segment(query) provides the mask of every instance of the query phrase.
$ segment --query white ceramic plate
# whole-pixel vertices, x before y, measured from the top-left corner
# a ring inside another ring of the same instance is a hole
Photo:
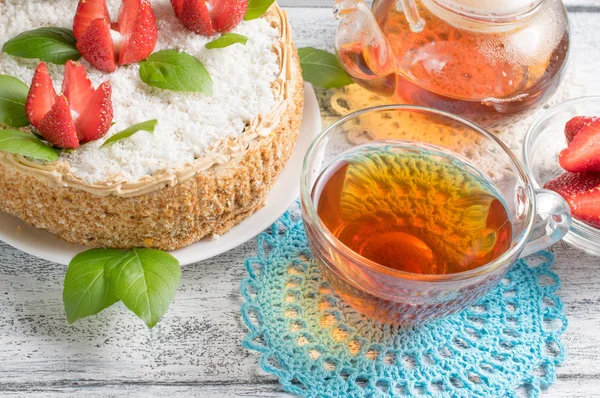
[[[321,119],[319,106],[313,89],[310,84],[305,84],[305,101],[302,128],[292,157],[268,196],[266,205],[250,217],[234,227],[226,234],[217,239],[208,238],[171,253],[179,260],[182,265],[190,264],[216,256],[234,248],[251,239],[267,228],[282,215],[298,196],[302,163],[306,152],[313,139],[321,130]],[[37,229],[26,225],[16,217],[0,212],[0,239],[10,245],[25,252],[40,258],[57,263],[67,265],[76,254],[89,249],[85,246],[68,243],[43,230]]]

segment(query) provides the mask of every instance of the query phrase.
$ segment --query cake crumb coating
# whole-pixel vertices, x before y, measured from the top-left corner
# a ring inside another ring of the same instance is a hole
[[[165,250],[173,250],[187,246],[207,236],[221,235],[262,207],[269,192],[292,154],[301,124],[303,105],[303,83],[298,58],[295,53],[292,58],[293,77],[291,81],[293,95],[289,102],[289,106],[271,135],[252,141],[246,154],[237,161],[213,167],[182,183],[147,194],[133,197],[109,196],[99,196],[73,188],[53,188],[35,178],[12,171],[0,164],[0,210],[15,215],[30,225],[44,229],[70,242],[88,246],[127,249],[133,247],[149,247]]]

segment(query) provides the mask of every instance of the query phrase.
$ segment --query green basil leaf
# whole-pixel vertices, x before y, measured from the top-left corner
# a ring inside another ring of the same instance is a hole
[[[304,80],[309,82],[316,86],[321,87],[326,89],[342,87],[353,83],[353,81],[346,71],[343,69],[335,55],[323,50],[319,50],[311,47],[306,47],[298,50]]]
[[[23,127],[30,124],[26,116],[25,107],[25,103],[28,95],[29,87],[24,83],[18,79],[11,76],[4,75],[0,75],[0,123],[12,127]]]
[[[218,38],[206,44],[205,48],[209,49],[224,48],[232,45],[238,43],[245,45],[248,41],[248,37],[240,34],[232,33],[224,33]]]
[[[256,19],[262,16],[270,7],[274,2],[274,0],[250,0],[248,4],[248,9],[245,15],[244,20],[248,21]]]
[[[0,130],[0,151],[8,152],[46,161],[56,161],[58,158],[58,154],[56,150],[50,147],[38,138],[31,134],[16,130]]]
[[[129,137],[141,130],[146,131],[152,134],[157,123],[157,120],[153,119],[133,125],[126,129],[120,132],[115,134],[105,141],[101,146],[101,148],[116,143],[116,142]]]
[[[26,58],[32,58],[39,59],[46,62],[57,64],[64,64],[69,60],[78,60],[81,56],[76,47],[76,42],[72,30],[61,28],[47,27],[43,27],[38,29],[22,33],[5,43],[3,47],[2,51],[10,55]]]
[[[106,262],[122,259],[124,254],[122,251],[109,249],[92,249],[79,254],[70,262],[65,278],[63,292],[63,301],[68,322],[72,323],[80,319],[99,313],[104,309],[119,301],[109,283],[105,269]]]
[[[109,276],[110,282],[115,289],[116,295],[127,307],[145,322],[148,327],[153,328],[167,310],[168,306],[175,296],[181,277],[181,272],[178,261],[168,253],[152,249],[131,249],[122,261],[113,268]]]
[[[145,60],[140,63],[140,68],[139,72],[141,80],[145,83],[151,86],[174,91],[193,92],[202,92],[212,96],[212,88],[213,84],[209,74],[201,62],[196,58],[186,53],[175,50],[163,50],[151,55]]]

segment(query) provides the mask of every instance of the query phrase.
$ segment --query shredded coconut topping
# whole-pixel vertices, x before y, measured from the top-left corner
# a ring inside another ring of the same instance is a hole
[[[278,30],[262,19],[242,22],[233,32],[249,37],[246,46],[236,44],[226,48],[209,50],[204,45],[217,37],[207,38],[187,30],[179,23],[168,0],[154,0],[152,4],[157,18],[159,37],[155,50],[176,49],[187,52],[201,60],[213,80],[213,95],[174,92],[150,87],[140,81],[137,64],[120,67],[112,75],[100,72],[81,59],[95,87],[107,80],[111,81],[113,91],[114,125],[103,139],[86,144],[73,151],[63,151],[60,159],[69,163],[72,174],[90,184],[109,181],[122,180],[132,183],[160,171],[171,172],[193,163],[195,159],[202,157],[211,146],[227,137],[235,139],[243,132],[247,124],[259,115],[269,113],[275,104],[275,97],[271,85],[280,70],[278,55],[273,51],[279,36]],[[71,28],[78,0],[1,0],[0,13],[6,23],[0,24],[0,44],[25,31],[45,26]],[[16,58],[0,53],[0,73],[17,77],[30,85],[38,60]],[[142,131],[113,145],[101,148],[102,143],[112,135],[132,125],[150,119],[158,119],[154,134]],[[48,65],[58,93],[62,82],[64,68],[59,65]],[[121,0],[107,0],[113,16],[118,9]]]

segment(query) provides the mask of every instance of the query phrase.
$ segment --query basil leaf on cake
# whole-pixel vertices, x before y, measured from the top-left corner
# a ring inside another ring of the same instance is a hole
[[[31,226],[42,228],[69,242],[124,253],[136,266],[126,270],[147,279],[158,263],[175,273],[175,262],[156,252],[147,257],[145,249],[169,251],[187,246],[206,237],[223,234],[262,207],[271,188],[289,160],[300,129],[303,103],[303,80],[287,17],[275,2],[255,19],[243,20],[249,11],[247,0],[208,1],[213,10],[207,15],[204,0],[101,0],[37,2],[35,13],[22,14],[19,0],[1,0],[0,11],[9,23],[0,30],[0,47],[21,34],[43,28],[72,29],[80,61],[67,60],[63,65],[0,52],[0,73],[13,83],[11,91],[0,89],[0,129],[10,129],[10,139],[0,144],[0,211],[12,214]],[[125,294],[84,308],[78,307],[71,280],[74,271],[106,276],[98,261],[78,264],[65,283],[70,321],[93,314],[118,298],[150,326],[159,319],[175,292],[176,284],[171,282],[163,295],[165,307],[141,306]],[[112,282],[119,288],[132,281],[106,279],[90,286],[96,298]],[[207,43],[226,44],[232,37],[240,42],[210,50]]]

